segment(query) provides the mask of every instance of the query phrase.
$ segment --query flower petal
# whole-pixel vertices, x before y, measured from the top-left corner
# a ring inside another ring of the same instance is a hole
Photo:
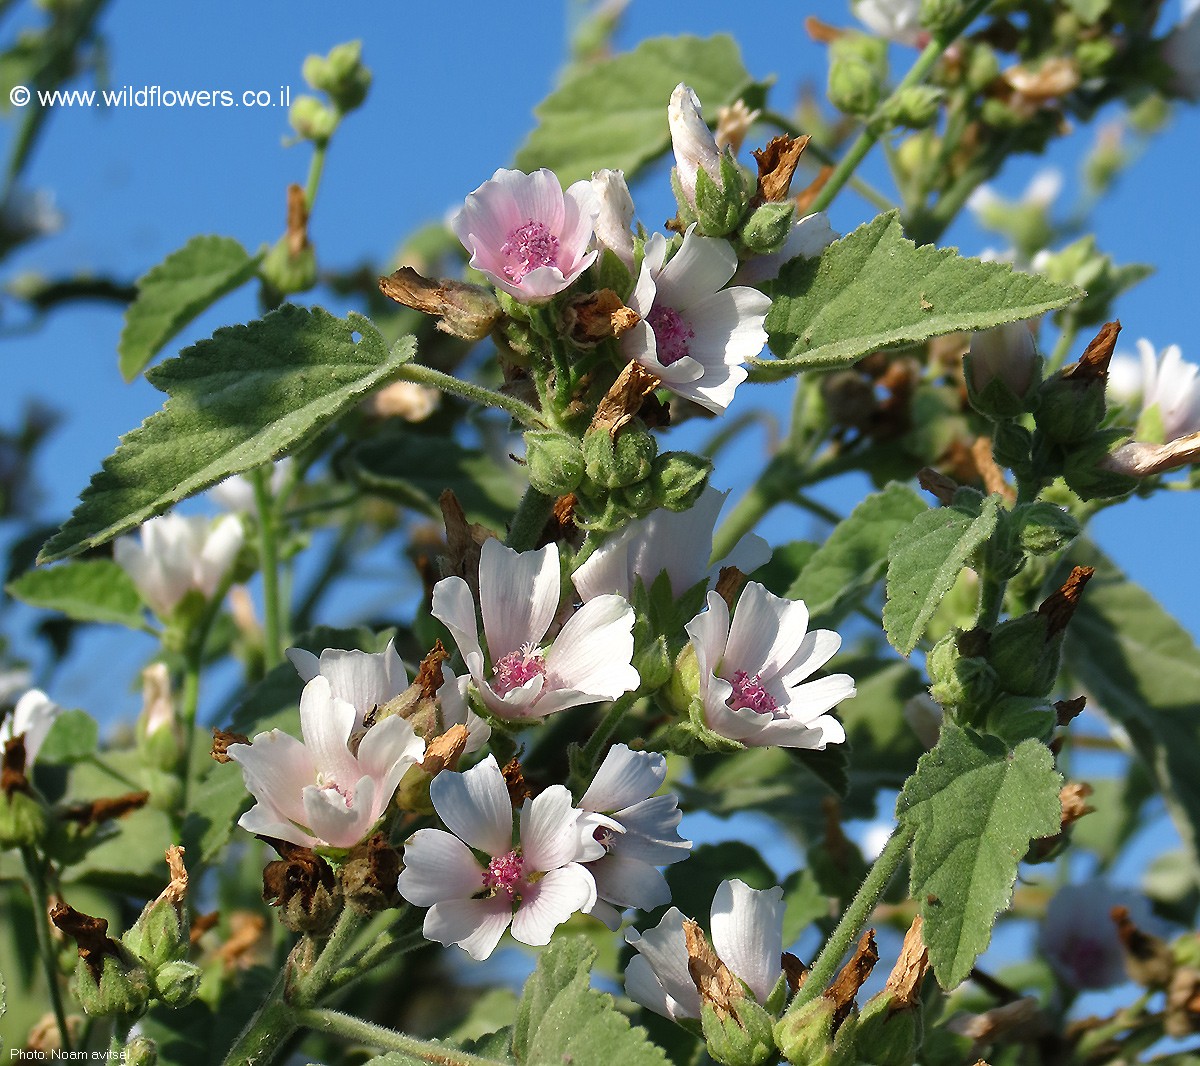
[[[470,674],[478,683],[483,677],[484,661],[478,635],[474,601],[469,587],[463,579],[458,577],[448,577],[436,583],[432,595],[431,614],[446,626],[456,643]]]
[[[681,314],[699,301],[716,293],[730,280],[737,267],[737,254],[727,241],[698,235],[694,222],[686,231],[681,247],[655,278],[657,293],[656,304],[669,306]]]
[[[357,718],[354,707],[345,701],[332,697],[329,682],[319,675],[305,685],[300,702],[300,712],[302,735],[317,772],[342,785],[350,785],[359,774],[357,763],[347,746]]]
[[[376,793],[375,783],[369,778],[365,777],[345,786],[331,787],[308,786],[301,792],[306,815],[304,822],[324,842],[334,847],[349,848],[360,842],[378,819],[380,812],[375,805]]]
[[[480,594],[484,628],[489,652],[493,664],[527,643],[540,644],[557,611],[560,591],[560,574],[557,545],[552,543],[539,550],[517,553],[494,538],[489,538],[483,545],[480,563]]]
[[[503,896],[484,899],[450,900],[436,903],[427,912],[423,927],[423,934],[427,939],[448,946],[456,943],[478,962],[487,959],[495,948],[511,920],[512,911],[510,902]]]
[[[632,989],[630,983],[631,973],[634,969],[633,960],[626,972],[626,989],[631,997],[648,1007],[673,1018],[700,1018],[700,996],[689,974],[686,941],[683,930],[683,916],[677,908],[670,907],[656,926],[640,934],[635,930],[626,930],[626,941],[636,949],[663,993],[665,1012],[649,1000],[641,998],[641,992],[650,990],[640,966]]]
[[[634,752],[626,744],[618,743],[610,749],[587,790],[579,801],[579,807],[591,811],[614,812],[644,800],[653,795],[665,780],[667,768],[665,756],[654,752]]]
[[[467,846],[451,834],[440,830],[427,828],[419,830],[406,842],[404,849],[404,868],[399,876],[397,886],[400,893],[407,901],[417,906],[426,907],[445,900],[470,898],[482,890],[484,871]]]
[[[663,875],[653,865],[616,853],[614,853],[589,865],[595,879],[598,896],[622,908],[630,907],[648,911],[668,903],[671,898],[670,889]]]
[[[634,612],[628,603],[619,596],[606,595],[595,598],[584,604],[564,625],[546,657],[546,677],[553,689],[569,689],[593,694],[597,699],[611,700],[640,685],[640,676],[632,665]]]
[[[739,880],[722,881],[714,895],[711,914],[712,944],[719,957],[734,973],[747,984],[760,1004],[765,1003],[781,973],[783,905],[783,890],[778,887],[767,890],[754,890]]]
[[[520,812],[520,833],[522,850],[528,870],[551,871],[573,861],[579,849],[578,812],[574,809],[570,792],[563,785],[551,785],[532,800],[526,800]]]
[[[463,773],[443,771],[433,779],[430,789],[431,798],[435,809],[449,830],[470,846],[491,856],[506,854],[512,847],[513,815],[508,790],[494,756],[490,756]]]
[[[280,730],[276,729],[255,736],[252,744],[231,744],[228,748],[228,756],[241,767],[247,790],[260,801],[268,804],[287,818],[306,825],[306,819],[302,798],[302,789],[315,782],[317,772],[310,752],[299,740]]]
[[[554,929],[577,911],[587,911],[596,900],[595,884],[591,874],[582,866],[575,863],[549,871],[542,879],[524,889],[521,904],[512,918],[512,934],[515,939],[528,945],[541,945],[549,943]]]
[[[752,675],[757,674],[765,680],[772,679],[790,662],[806,635],[809,611],[803,601],[788,600],[774,595],[757,582],[751,582],[746,585],[737,603],[720,674],[728,679],[737,671],[743,670]]]

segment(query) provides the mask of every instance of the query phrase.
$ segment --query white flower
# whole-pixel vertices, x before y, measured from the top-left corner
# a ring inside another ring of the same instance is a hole
[[[470,676],[456,677],[449,665],[443,662],[442,667],[443,684],[438,688],[439,720],[440,731],[444,733],[454,725],[463,724],[469,731],[464,753],[469,753],[479,750],[490,739],[491,727],[484,719],[471,710],[467,698],[467,688],[471,680]]]
[[[733,279],[739,284],[756,285],[777,278],[784,265],[797,258],[816,258],[840,236],[831,228],[827,213],[819,212],[804,217],[793,223],[785,242],[780,250],[772,254],[756,256],[742,263]]]
[[[654,796],[665,780],[667,769],[665,756],[652,752],[634,752],[622,743],[611,748],[578,805],[585,814],[579,819],[587,867],[594,877],[599,901],[590,912],[614,930],[620,925],[620,909],[631,907],[648,911],[669,902],[671,896],[667,882],[657,867],[685,860],[692,844],[680,836],[677,829],[682,816],[674,793]],[[598,848],[601,857],[589,859]]]
[[[1030,208],[1045,211],[1051,207],[1062,191],[1064,178],[1060,170],[1048,166],[1036,172],[1019,198],[1013,202],[1000,196],[989,183],[982,184],[975,189],[967,200],[967,207],[985,224],[1002,230],[1009,214],[1015,209]]]
[[[708,485],[692,508],[684,512],[658,510],[643,518],[629,523],[616,535],[606,539],[573,574],[572,581],[583,602],[604,594],[617,594],[627,599],[631,597],[635,579],[640,576],[648,589],[662,571],[667,573],[674,596],[678,598],[699,582],[710,577],[715,569],[710,564],[713,533],[717,517],[728,494]],[[735,566],[747,574],[770,559],[770,548],[762,538],[748,533],[721,564]]]
[[[598,209],[590,182],[578,181],[564,192],[556,175],[546,168],[529,175],[519,171],[498,169],[492,177],[467,197],[463,207],[451,220],[451,227],[471,256],[470,265],[484,274],[494,285],[522,302],[541,302],[568,287],[596,260],[597,252],[588,250]]]
[[[980,394],[996,379],[1001,380],[1016,397],[1024,397],[1032,384],[1038,365],[1038,356],[1030,321],[1022,320],[971,333],[968,359],[964,363],[972,388]]]
[[[920,0],[852,0],[852,10],[855,17],[875,33],[887,39],[918,47],[927,35],[920,24]]]
[[[4,717],[0,724],[0,751],[11,740],[18,736],[24,736],[25,760],[26,770],[32,765],[55,720],[62,711],[61,707],[49,699],[42,690],[32,689],[25,693],[17,702],[12,714]]]
[[[280,730],[257,734],[250,745],[232,744],[227,754],[241,766],[246,786],[259,802],[239,819],[239,825],[251,833],[282,839],[307,847],[323,845],[349,849],[368,835],[385,812],[405,771],[424,756],[424,744],[406,720],[392,715],[368,729],[352,751],[349,741],[356,730],[357,713],[353,705],[333,694],[329,681],[319,674],[306,684],[299,704],[303,743]]]
[[[349,703],[355,710],[355,729],[361,729],[368,714],[375,709],[383,706],[403,692],[409,685],[406,669],[393,644],[391,640],[382,653],[369,653],[358,650],[324,649],[319,657],[303,649],[291,648],[286,651],[287,657],[305,684],[317,676],[327,679],[333,698]]]
[[[1173,88],[1183,96],[1194,101],[1200,98],[1200,0],[1183,0],[1181,21],[1166,38],[1162,48],[1162,58],[1174,72]]]
[[[533,800],[527,799],[520,810],[518,845],[513,845],[514,815],[508,790],[494,756],[490,756],[464,774],[445,770],[434,778],[429,789],[434,808],[449,830],[420,829],[407,842],[397,890],[413,905],[429,908],[422,927],[426,938],[444,945],[457,944],[479,961],[489,956],[510,924],[514,939],[529,945],[547,944],[555,928],[577,911],[587,911],[597,902],[594,878],[576,859],[579,848],[578,811],[572,807],[570,792],[560,784],[549,787]]]
[[[717,955],[736,977],[744,981],[759,1004],[765,1004],[781,975],[783,905],[781,888],[755,891],[737,879],[722,881],[714,895],[711,912],[711,943]],[[631,999],[675,1021],[686,1018],[699,1019],[701,1011],[700,997],[688,969],[688,957],[681,913],[674,906],[667,911],[657,926],[639,935],[634,929],[626,931],[626,940],[639,952],[630,962],[625,973],[625,989]]]
[[[162,662],[156,662],[142,670],[143,694],[143,705],[139,723],[143,735],[149,737],[163,729],[179,732],[168,667]]]
[[[114,559],[130,576],[145,602],[161,617],[169,616],[188,591],[196,589],[207,598],[212,598],[243,545],[244,531],[238,516],[228,515],[214,523],[203,516],[186,517],[173,512],[147,521],[140,529],[140,539],[132,536],[119,537],[114,546]]]
[[[232,513],[254,513],[257,506],[254,487],[251,479],[243,475],[233,475],[210,489],[208,494],[215,503],[223,509]],[[287,480],[292,460],[290,456],[282,459],[273,464],[269,481],[270,492],[275,496],[279,493]]]
[[[731,279],[737,267],[737,256],[727,241],[700,236],[691,225],[677,254],[665,263],[668,244],[663,235],[655,233],[646,244],[642,270],[628,305],[643,319],[620,336],[624,354],[657,376],[666,388],[717,413],[723,412],[747,374],[741,363],[759,353],[767,341],[764,322],[772,303],[769,297],[750,287],[721,288]]]
[[[491,666],[487,671],[476,624],[475,607],[468,584],[458,576],[441,580],[433,588],[432,614],[449,628],[485,705],[497,716],[506,719],[540,718],[573,706],[611,700],[637,687],[641,679],[632,665],[634,611],[620,596],[598,596],[572,615],[548,649],[541,646],[558,611],[560,596],[560,567],[556,543],[539,550],[518,553],[489,538],[482,548],[479,582],[483,625]]]
[[[842,673],[801,684],[803,680],[826,663],[840,647],[841,639],[835,632],[823,630],[808,632],[808,611],[804,602],[779,598],[754,581],[743,590],[731,627],[728,606],[716,592],[708,593],[706,608],[685,627],[696,655],[701,696],[708,727],[719,734],[749,746],[779,746],[817,749],[846,740],[842,724],[824,712],[855,693],[854,679]]]
[[[1114,905],[1128,908],[1135,924],[1144,929],[1152,920],[1150,909],[1145,899],[1132,892],[1094,881],[1084,885],[1068,885],[1061,888],[1050,901],[1038,933],[1038,948],[1062,980],[1076,989],[1104,989],[1125,981],[1124,953],[1111,914]]]
[[[1143,418],[1156,415],[1161,424],[1164,444],[1200,430],[1200,367],[1183,359],[1179,345],[1170,345],[1157,355],[1153,345],[1147,339],[1138,339],[1137,344],[1140,361],[1140,381],[1135,382],[1131,357],[1121,355],[1114,358],[1110,369],[1107,393],[1119,402],[1130,402],[1140,396]],[[1113,367],[1117,370],[1114,380]]]
[[[634,216],[634,207],[623,172],[619,170],[604,169],[593,173],[591,183],[599,208],[595,224],[595,237],[598,247],[610,249],[632,272],[635,262],[633,235],[631,228]]]
[[[696,203],[696,182],[698,170],[703,169],[719,188],[723,185],[720,169],[721,154],[714,136],[702,118],[700,101],[694,91],[681,82],[673,91],[668,107],[668,121],[676,163],[675,171],[682,191],[688,202],[694,207]]]

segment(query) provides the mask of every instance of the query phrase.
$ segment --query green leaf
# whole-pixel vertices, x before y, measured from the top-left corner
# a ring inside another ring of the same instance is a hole
[[[950,589],[975,550],[988,540],[996,526],[1000,504],[998,495],[984,499],[980,514],[974,517],[952,506],[931,509],[919,515],[897,535],[890,550],[887,574],[887,597],[883,611],[883,622],[890,643],[904,655],[909,655],[916,646],[942,598]]]
[[[937,979],[943,988],[953,988],[967,977],[978,955],[987,947],[996,915],[1009,904],[1020,861],[1032,840],[1058,833],[1061,824],[1060,779],[1047,746],[1031,740],[1022,743],[1010,754],[1002,742],[945,724],[938,745],[923,757],[897,800],[897,816],[915,829],[909,894],[919,901],[925,924],[924,938]]]
[[[1017,271],[1006,265],[961,257],[954,249],[919,247],[904,237],[896,212],[881,215],[830,246],[816,259],[799,258],[786,265],[768,291],[774,302],[766,320],[769,346],[778,359],[755,359],[750,362],[750,380],[776,381],[803,370],[841,368],[876,350],[895,344],[917,342],[950,332],[981,329],[1033,317],[1066,305],[1083,294],[1076,288]]]
[[[516,464],[509,462],[507,470],[483,451],[464,447],[451,439],[406,431],[393,431],[382,437],[354,447],[347,458],[346,467],[352,478],[366,489],[392,497],[405,505],[441,522],[439,496],[447,487],[454,490],[470,521],[500,528],[510,519],[520,500],[521,484],[515,475]]]
[[[1089,701],[1126,730],[1135,752],[1153,779],[1194,865],[1195,875],[1200,882],[1200,651],[1187,631],[1145,590],[1131,581],[1094,546],[1088,545],[1086,559],[1096,570],[1066,631],[1063,665],[1088,693]]]
[[[627,179],[671,147],[666,111],[674,87],[684,81],[695,90],[709,118],[715,120],[717,108],[731,104],[751,87],[753,81],[744,68],[736,42],[725,34],[706,39],[689,36],[660,37],[645,41],[631,52],[575,69],[534,111],[540,122],[517,153],[515,167],[528,172],[544,166],[555,171],[564,185],[590,177],[594,171],[605,168],[623,169]]]
[[[541,952],[537,968],[526,983],[513,1031],[513,1053],[517,1061],[528,1066],[613,1066],[669,1066],[663,1050],[648,1041],[644,1029],[632,1027],[626,1018],[614,1008],[612,996],[594,991],[589,987],[589,972],[596,950],[583,939],[563,937],[555,940]]]
[[[73,763],[87,758],[97,752],[99,733],[97,722],[84,711],[76,709],[62,711],[55,720],[45,738],[37,756],[38,763]]]
[[[61,612],[71,618],[83,622],[115,623],[134,629],[146,629],[143,604],[135,586],[124,570],[112,560],[97,559],[71,562],[50,569],[28,571],[7,585],[6,590],[13,598],[34,607]]]
[[[786,593],[789,599],[804,599],[812,616],[836,615],[883,576],[889,548],[896,536],[928,507],[913,489],[894,482],[880,492],[867,497],[839,524],[805,565]]]
[[[153,385],[170,394],[164,408],[122,439],[120,446],[92,479],[72,517],[41,551],[39,563],[68,557],[118,536],[182,500],[227,478],[280,458],[353,407],[368,392],[392,380],[414,354],[414,339],[405,337],[390,350],[370,322],[354,312],[344,321],[324,311],[287,305],[250,324],[225,328],[146,374]]]
[[[195,237],[145,274],[137,283],[138,295],[126,312],[118,349],[120,371],[127,382],[133,380],[170,339],[189,322],[224,295],[239,287],[254,275],[258,262],[235,239],[209,235]]]

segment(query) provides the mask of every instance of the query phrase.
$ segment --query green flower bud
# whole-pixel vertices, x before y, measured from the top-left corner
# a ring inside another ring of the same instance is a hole
[[[686,715],[692,702],[700,697],[700,673],[694,646],[689,642],[682,649],[676,659],[669,683],[662,693],[670,707],[679,715]]]
[[[878,77],[869,65],[855,58],[835,59],[830,68],[827,91],[830,100],[839,110],[852,115],[869,115],[878,104],[882,94],[882,86]]]
[[[355,110],[363,103],[372,82],[372,73],[361,61],[362,44],[359,40],[336,45],[328,54],[324,72],[326,76],[321,83],[310,82],[314,87],[325,91],[343,114]]]
[[[584,459],[579,440],[566,434],[548,430],[544,431],[530,431],[525,434],[528,475],[531,486],[539,492],[552,496],[560,496],[574,491],[579,485],[584,473]]]
[[[778,1058],[773,1035],[773,1018],[748,995],[731,1003],[725,1016],[721,1017],[707,1001],[702,1004],[701,1023],[709,1055],[724,1066],[760,1066]]]
[[[965,634],[960,630],[954,630],[939,641],[927,656],[926,665],[931,683],[929,695],[943,707],[954,710],[959,721],[971,721],[994,699],[999,687],[996,672],[981,655],[963,654],[962,643],[970,643],[975,634]]]
[[[772,202],[763,204],[754,211],[744,225],[740,234],[742,244],[750,251],[757,255],[768,255],[780,251],[790,232],[795,212],[794,205],[790,202]]]
[[[1017,507],[1012,516],[1021,548],[1029,554],[1038,556],[1054,554],[1067,546],[1081,531],[1078,524],[1068,511],[1052,503],[1038,501]]]
[[[151,983],[148,973],[143,966],[112,954],[103,954],[98,978],[93,972],[92,965],[81,957],[76,966],[75,995],[85,1012],[90,1015],[113,1015],[138,1016],[143,1012],[151,995]]]
[[[167,1006],[174,1008],[183,1007],[192,1001],[198,993],[202,976],[200,966],[181,960],[165,963],[155,971],[153,978],[155,993]]]
[[[1098,432],[1089,440],[1072,448],[1064,458],[1063,475],[1068,486],[1083,501],[1121,497],[1133,491],[1139,486],[1139,480],[1129,475],[1108,469],[1099,464],[1108,456],[1112,443],[1126,436],[1122,430]]]
[[[934,33],[950,28],[963,16],[965,5],[963,0],[921,0],[919,18],[922,26]]]
[[[996,98],[986,98],[983,102],[980,114],[984,124],[999,130],[1013,130],[1018,129],[1027,121],[1022,114]]]
[[[979,412],[998,421],[1012,419],[1028,410],[1040,378],[1041,360],[1026,322],[1018,322],[972,333],[969,351],[964,359],[964,376],[970,401]]]
[[[932,86],[911,86],[889,99],[884,116],[891,125],[919,129],[927,128],[936,121],[945,94],[942,90]]]
[[[986,732],[1003,740],[1012,748],[1030,738],[1046,743],[1052,736],[1057,723],[1057,713],[1043,699],[1023,696],[1007,696],[994,703],[988,711],[984,727]]]
[[[859,1062],[868,1062],[875,1066],[913,1066],[921,1044],[922,1030],[922,1016],[919,1006],[896,1007],[896,994],[886,989],[870,999],[862,1009],[855,1034],[855,1046]]]
[[[712,468],[711,460],[686,452],[673,451],[661,454],[654,462],[650,477],[654,486],[657,506],[678,512],[689,510],[703,491]]]
[[[656,508],[656,499],[655,488],[650,478],[616,490],[616,494],[630,516],[635,518],[645,516]]]
[[[609,533],[618,530],[628,522],[629,515],[616,499],[604,493],[586,495],[581,492],[575,508],[574,519],[576,526],[586,532]]]
[[[987,659],[997,674],[1001,687],[1009,693],[1026,696],[1044,696],[1049,693],[1057,678],[1060,666],[1062,637],[1060,633],[1051,637],[1047,617],[1038,611],[1002,622],[992,633],[987,650]]]
[[[975,43],[970,49],[966,67],[965,79],[968,90],[973,94],[980,92],[994,81],[999,76],[1000,66],[994,50],[986,44]]]
[[[722,183],[715,182],[702,167],[696,173],[696,201],[697,229],[702,235],[712,237],[725,237],[738,227],[745,213],[753,187],[750,183],[746,172],[731,157],[727,151],[722,153],[720,165]]]
[[[801,1066],[854,1066],[857,1062],[853,1040],[857,1018],[852,1014],[845,1019],[840,1026],[836,1026],[836,1008],[831,1000],[822,995],[795,1012],[789,1011],[775,1026],[774,1035],[777,1046],[790,1063]]]
[[[1033,437],[1029,430],[1020,424],[1009,421],[1001,421],[994,426],[993,453],[997,461],[1020,475],[1030,469],[1033,443]]]
[[[123,1066],[156,1066],[158,1059],[158,1051],[156,1042],[144,1036],[139,1035],[128,1041],[123,1050]]]
[[[1091,436],[1099,426],[1105,414],[1105,390],[1103,378],[1073,379],[1058,375],[1044,382],[1039,391],[1040,402],[1035,417],[1038,427],[1050,440],[1066,445],[1078,444]]]
[[[315,97],[304,95],[292,103],[289,113],[289,123],[299,137],[319,145],[324,145],[329,141],[339,122],[338,115]]]
[[[297,253],[290,250],[288,237],[284,236],[266,254],[259,271],[264,280],[283,296],[312,289],[317,279],[317,265],[313,247],[307,243]]]
[[[34,846],[44,841],[49,830],[49,819],[45,804],[35,792],[14,789],[6,794],[0,792],[0,845],[1,849]]]
[[[126,948],[152,971],[180,957],[188,947],[188,927],[177,905],[160,896],[146,906],[136,922],[120,938]]]
[[[657,442],[638,420],[631,423],[613,440],[606,428],[590,429],[583,438],[582,452],[587,478],[596,485],[609,489],[631,485],[649,476],[657,453]]]

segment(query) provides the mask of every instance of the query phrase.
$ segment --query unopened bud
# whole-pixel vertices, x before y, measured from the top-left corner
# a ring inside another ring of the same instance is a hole
[[[264,259],[260,268],[261,275],[279,294],[286,295],[306,291],[317,283],[317,266],[314,249],[307,243],[297,251],[293,250],[286,235],[272,247]]]
[[[561,432],[546,430],[542,431],[529,431],[525,434],[527,470],[530,484],[534,489],[546,495],[557,497],[574,491],[579,485],[584,473],[584,456],[578,439]]]
[[[839,110],[856,115],[870,115],[879,103],[887,76],[886,40],[857,33],[848,33],[831,42],[829,55],[830,63],[828,82],[828,98]]]
[[[753,211],[740,232],[741,242],[746,249],[757,255],[770,255],[780,250],[789,236],[795,212],[793,204],[789,201],[765,203]]]
[[[882,991],[868,1001],[861,1011],[855,1036],[855,1045],[860,1060],[880,1066],[912,1066],[922,1041],[922,1016],[920,1000],[920,990],[928,965],[928,952],[922,941],[922,919],[918,914],[906,936],[899,958]]]
[[[687,208],[696,209],[697,174],[704,173],[711,182],[719,182],[721,178],[721,154],[717,147],[715,139],[702,117],[700,100],[692,89],[681,83],[674,89],[668,107],[668,121],[676,163],[674,171],[679,187],[681,210]]]
[[[326,93],[343,114],[350,112],[361,105],[371,84],[372,78],[371,71],[361,62],[361,40],[336,45],[325,57],[309,55],[302,66],[302,74],[311,87]]]
[[[1027,322],[1016,322],[972,333],[969,352],[964,359],[965,378],[971,403],[980,413],[997,420],[1012,419],[1026,411],[1040,373],[1041,360]]]
[[[759,1066],[779,1060],[773,1033],[774,1019],[748,995],[732,1004],[723,1016],[710,1003],[704,1002],[701,1009],[701,1024],[709,1055],[724,1066]]]
[[[1071,514],[1055,504],[1043,501],[1037,501],[1017,507],[1012,516],[1021,548],[1031,555],[1051,555],[1064,548],[1080,534],[1080,527]]]
[[[654,489],[656,506],[678,512],[686,511],[692,507],[703,491],[712,468],[711,460],[688,452],[673,451],[664,453],[656,458],[650,475]]]
[[[657,454],[657,442],[638,420],[630,423],[615,438],[605,429],[590,429],[583,438],[582,451],[587,477],[594,484],[610,489],[631,485],[649,476]]]
[[[1041,698],[1015,695],[1002,697],[989,707],[984,728],[987,733],[997,737],[1013,748],[1026,739],[1034,739],[1045,743],[1050,739],[1057,724],[1057,713]]]
[[[35,846],[44,841],[49,830],[49,818],[45,803],[34,791],[15,790],[6,794],[0,792],[0,849]]]
[[[915,129],[923,129],[936,122],[945,93],[941,89],[931,86],[918,85],[909,87],[890,97],[883,111],[884,116],[890,124]]]
[[[1066,455],[1063,466],[1063,476],[1069,488],[1085,502],[1094,499],[1110,499],[1126,495],[1138,488],[1139,479],[1121,468],[1121,464],[1112,461],[1110,450],[1117,441],[1124,439],[1125,431],[1116,428],[1097,432],[1085,441],[1076,443]]]
[[[1041,697],[1049,693],[1057,678],[1061,657],[1061,640],[1051,638],[1046,618],[1037,611],[1000,623],[993,632],[988,647],[987,658],[998,676],[1000,685],[1005,691],[1018,695]]]
[[[183,848],[174,846],[167,850],[167,860],[171,873],[171,879],[166,889],[154,900],[148,903],[135,923],[125,933],[121,939],[125,947],[154,973],[164,964],[182,957],[189,945],[189,928],[186,910],[188,878],[183,862]]]
[[[633,271],[635,260],[632,226],[635,211],[624,174],[621,170],[603,169],[593,173],[591,181],[592,189],[599,203],[599,211],[594,228],[596,240],[600,246],[613,252],[629,271]]]
[[[697,172],[695,201],[697,224],[697,231],[702,235],[710,237],[725,237],[737,228],[746,212],[751,195],[757,184],[746,171],[736,163],[727,151],[720,155],[719,180],[713,180],[705,169]]]
[[[922,26],[931,32],[936,33],[948,29],[961,19],[966,6],[963,0],[921,0],[919,17]]]
[[[148,1037],[138,1035],[129,1040],[124,1047],[122,1060],[123,1066],[156,1066],[158,1059],[158,1051],[156,1042]]]
[[[199,990],[202,974],[200,966],[181,960],[176,960],[163,965],[154,972],[152,981],[155,995],[169,1007],[178,1008],[185,1006],[195,998]]]
[[[303,95],[293,102],[289,112],[289,123],[298,136],[319,146],[327,144],[338,124],[339,119],[336,113],[315,97]]]
[[[929,653],[926,664],[931,684],[929,695],[944,708],[952,708],[960,720],[970,721],[993,700],[999,686],[996,672],[982,656],[964,654],[960,644],[967,635],[960,630],[954,630],[939,641]]]
[[[149,975],[144,967],[119,955],[105,954],[99,966],[81,957],[77,963],[74,989],[76,997],[86,1014],[96,1016],[112,1015],[139,1016],[145,1008],[152,992]]]

